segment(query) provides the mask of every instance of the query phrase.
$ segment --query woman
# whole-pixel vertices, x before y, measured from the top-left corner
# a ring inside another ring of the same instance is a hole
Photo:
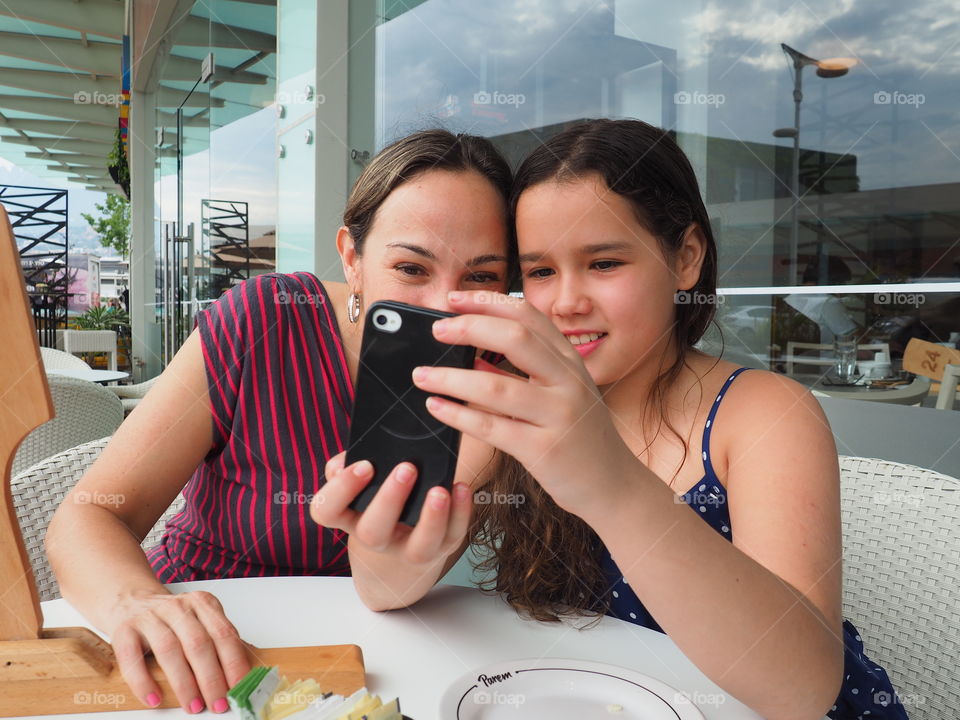
[[[417,368],[413,382],[433,395],[426,404],[435,417],[506,454],[487,488],[492,496],[523,493],[525,503],[477,505],[471,533],[488,547],[497,590],[522,613],[553,621],[560,615],[605,613],[665,632],[717,684],[768,718],[905,718],[901,707],[880,704],[895,695],[883,670],[865,658],[859,636],[841,617],[841,546],[838,461],[832,435],[818,403],[802,386],[773,373],[737,367],[693,348],[712,319],[716,297],[717,251],[693,169],[669,135],[642,122],[597,120],[569,128],[532,153],[518,171],[512,195],[525,302],[486,293],[452,293],[449,300],[460,316],[434,324],[437,339],[502,352],[524,377],[489,371]],[[377,509],[379,530],[363,533],[373,522],[343,509],[363,483],[337,456],[327,468],[328,482],[312,507],[315,516],[356,529],[350,545],[364,540],[389,550],[395,506],[386,495]],[[375,609],[395,608],[408,583],[396,566],[392,576],[374,580],[369,562],[355,568],[354,579],[364,600]]]
[[[372,161],[353,187],[336,240],[347,283],[323,283],[308,273],[262,275],[237,286],[199,315],[196,330],[57,512],[47,535],[49,554],[64,596],[110,637],[124,677],[134,693],[149,707],[160,704],[160,690],[145,668],[143,655],[152,650],[185,711],[226,710],[225,692],[249,670],[242,642],[214,596],[199,591],[172,595],[162,583],[226,577],[316,574],[345,575],[351,572],[342,531],[315,525],[307,516],[307,503],[322,484],[323,463],[345,447],[365,306],[384,298],[447,310],[449,290],[506,289],[510,234],[506,210],[511,171],[488,140],[438,130],[418,133],[389,146]],[[138,543],[182,489],[186,508],[168,523],[162,543],[145,555]],[[491,449],[467,442],[456,475],[461,482],[472,482],[493,454]],[[410,540],[397,533],[400,548]]]

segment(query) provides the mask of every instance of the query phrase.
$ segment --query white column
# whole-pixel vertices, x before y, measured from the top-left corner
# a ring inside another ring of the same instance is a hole
[[[160,341],[160,327],[156,321],[155,291],[156,287],[156,266],[154,226],[155,94],[131,91],[131,106],[129,122],[131,217],[129,300],[132,338],[132,354],[146,363],[143,369],[143,379],[154,377],[161,372]]]

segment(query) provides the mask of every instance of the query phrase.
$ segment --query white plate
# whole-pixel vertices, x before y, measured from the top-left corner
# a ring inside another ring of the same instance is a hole
[[[558,720],[703,720],[703,716],[687,695],[660,681],[628,669],[602,663],[565,659],[541,658],[504,661],[480,668],[460,678],[445,691],[440,706],[440,717],[444,720],[488,720],[528,718]]]

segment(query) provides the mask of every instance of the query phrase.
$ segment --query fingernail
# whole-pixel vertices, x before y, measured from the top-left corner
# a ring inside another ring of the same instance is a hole
[[[219,713],[225,712],[228,708],[228,701],[224,698],[219,698],[214,702],[213,707],[214,712]]]
[[[201,712],[204,708],[204,704],[201,698],[194,698],[191,702],[189,707],[189,711],[195,714]]]
[[[463,293],[459,291],[452,291],[448,293],[448,300],[453,301],[457,301],[461,300],[465,297]]]
[[[434,332],[442,333],[449,329],[449,320],[443,319],[434,322],[433,326]]]
[[[412,375],[414,381],[421,381],[427,378],[429,373],[429,369],[425,367],[421,366],[415,368]]]
[[[454,487],[454,494],[456,500],[462,501],[470,496],[470,488],[464,483],[457,483]]]
[[[151,692],[146,698],[146,702],[149,707],[157,707],[160,703],[160,697],[155,693]]]
[[[439,491],[431,491],[429,498],[430,505],[435,509],[442,509],[447,506],[448,498],[446,494]]]
[[[409,465],[401,465],[398,469],[396,475],[397,481],[402,484],[407,484],[414,478],[414,470]]]
[[[357,463],[354,467],[352,471],[354,475],[358,477],[362,477],[370,473],[373,469],[372,465],[368,460],[364,460]]]

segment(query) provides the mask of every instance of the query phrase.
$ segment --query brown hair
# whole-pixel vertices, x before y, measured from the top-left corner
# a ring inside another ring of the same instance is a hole
[[[387,146],[372,159],[353,186],[343,214],[343,223],[352,235],[358,255],[362,253],[364,241],[375,220],[376,212],[394,189],[423,173],[435,169],[453,171],[475,171],[488,180],[504,200],[504,213],[509,228],[508,202],[512,179],[511,169],[499,152],[487,138],[465,134],[454,134],[444,129],[430,129],[415,133],[400,139]],[[512,229],[509,233],[510,256],[516,255]]]
[[[609,581],[599,563],[603,545],[595,531],[580,518],[561,509],[516,459],[499,452],[491,482],[485,489],[493,502],[477,504],[472,531],[486,556],[477,569],[497,576],[483,584],[485,589],[500,592],[515,609],[538,620],[555,621],[563,614],[603,614],[609,607]],[[570,127],[534,150],[517,171],[510,200],[511,215],[525,189],[548,181],[571,182],[592,174],[600,175],[608,188],[630,201],[640,224],[657,238],[664,253],[668,257],[679,249],[686,231],[695,224],[706,238],[706,254],[698,282],[686,292],[715,297],[717,276],[717,248],[692,165],[669,133],[638,120],[590,120]],[[663,424],[687,447],[686,441],[665,417],[666,393],[681,374],[688,353],[714,319],[715,303],[677,303],[671,343],[678,355],[670,367],[662,367],[644,407],[644,419],[657,410],[657,437]],[[523,499],[523,503],[495,501],[510,496]]]

